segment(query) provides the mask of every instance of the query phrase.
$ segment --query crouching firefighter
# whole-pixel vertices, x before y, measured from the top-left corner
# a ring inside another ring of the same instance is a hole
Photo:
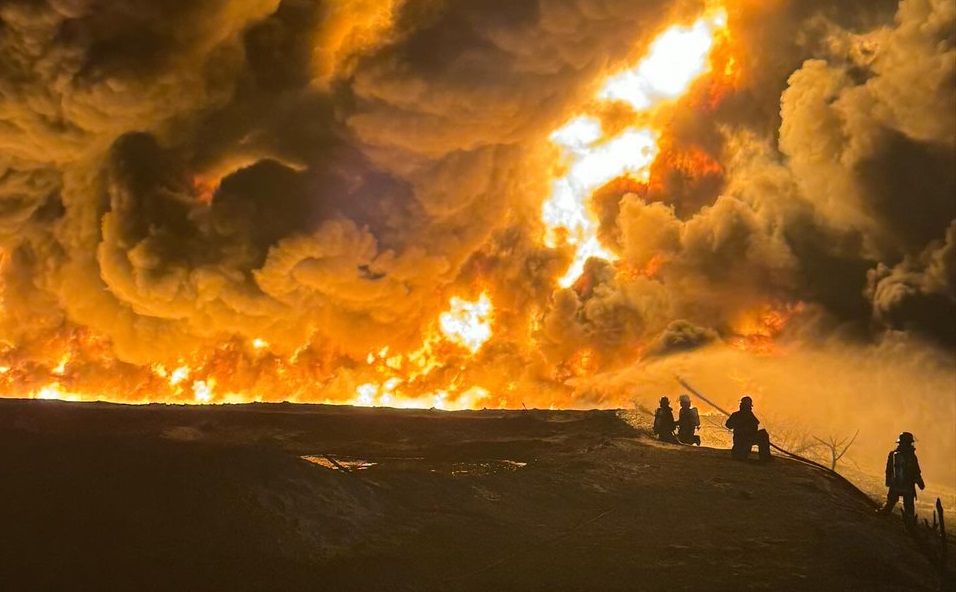
[[[911,525],[916,523],[914,502],[916,498],[915,486],[919,485],[920,491],[925,488],[915,451],[913,434],[909,432],[902,432],[898,437],[896,449],[890,452],[887,459],[885,475],[888,491],[886,503],[878,511],[883,514],[890,514],[901,496],[903,500],[903,513],[904,521]]]
[[[757,429],[760,423],[752,411],[753,404],[751,396],[743,396],[740,401],[739,410],[731,414],[725,425],[733,431],[733,444],[731,453],[732,459],[743,461],[747,459],[753,446],[758,445],[759,458],[760,462],[767,462],[771,460],[769,435],[765,429]]]
[[[662,441],[676,444],[679,443],[674,433],[676,426],[672,409],[669,404],[669,400],[667,396],[660,398],[660,406],[655,412],[653,428],[654,434]]]
[[[678,438],[681,443],[689,445],[700,445],[701,441],[700,437],[694,433],[700,428],[700,421],[698,411],[696,408],[691,407],[691,401],[689,395],[682,393],[679,397],[680,408],[678,422]]]

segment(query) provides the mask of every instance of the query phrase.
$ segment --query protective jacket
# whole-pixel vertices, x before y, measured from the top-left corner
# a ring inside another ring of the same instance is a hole
[[[679,412],[678,429],[680,436],[693,436],[696,430],[696,428],[700,426],[699,416],[696,409],[682,407]]]
[[[732,457],[737,460],[745,460],[749,455],[752,446],[757,444],[760,461],[771,461],[769,435],[766,430],[758,429],[759,421],[749,408],[744,408],[733,413],[724,424],[733,431],[733,438]]]
[[[672,437],[676,426],[672,410],[669,406],[665,407],[661,406],[655,411],[654,428],[654,433],[660,437]]]
[[[915,495],[915,485],[919,484],[921,488],[924,487],[921,471],[915,452],[915,448],[909,444],[901,444],[888,454],[886,466],[886,485],[891,492],[903,495]]]
[[[748,446],[753,443],[758,431],[759,421],[750,409],[741,409],[731,414],[725,424],[725,426],[733,431],[733,437],[735,446],[744,443]]]

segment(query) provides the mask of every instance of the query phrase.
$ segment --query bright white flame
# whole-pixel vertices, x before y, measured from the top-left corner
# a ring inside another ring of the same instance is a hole
[[[558,280],[559,285],[564,288],[571,286],[582,274],[587,260],[593,257],[610,261],[616,261],[617,255],[602,246],[595,235],[587,238],[585,243],[578,246],[571,264],[564,276]]]
[[[657,134],[648,129],[629,129],[605,143],[596,146],[585,154],[572,166],[568,175],[564,180],[576,191],[592,191],[621,176],[627,174],[641,180],[647,180],[649,173],[649,167],[658,153],[657,143]]]
[[[185,366],[182,366],[175,369],[171,374],[169,378],[169,383],[174,386],[184,381],[189,375],[191,371],[189,367]]]
[[[356,398],[355,405],[362,406],[374,406],[375,404],[379,389],[378,386],[372,383],[366,383],[357,387],[356,392]]]
[[[658,152],[657,135],[652,130],[631,128],[606,142],[581,152],[565,177],[555,181],[551,198],[544,203],[541,217],[550,230],[545,237],[545,244],[553,249],[558,243],[559,229],[563,229],[563,240],[577,247],[574,259],[566,274],[559,280],[559,286],[569,287],[581,273],[588,258],[596,257],[611,261],[617,260],[617,256],[602,246],[597,238],[597,222],[587,206],[587,198],[597,189],[611,181],[624,175],[646,182],[649,177],[649,169]],[[571,124],[562,130],[571,129]]]
[[[600,121],[592,117],[582,116],[573,119],[567,124],[550,135],[550,141],[570,151],[579,152],[585,149],[602,138],[603,133]]]
[[[71,401],[83,401],[82,395],[67,391],[59,382],[54,382],[41,387],[30,396],[35,399]]]
[[[442,313],[439,317],[439,325],[446,339],[475,353],[489,340],[492,335],[491,325],[492,305],[490,300],[486,293],[482,293],[477,302],[470,302],[457,297],[450,298],[450,311]]]
[[[200,403],[206,403],[212,400],[213,396],[213,389],[216,381],[211,379],[207,382],[203,380],[197,380],[192,384],[192,388],[195,400]]]
[[[690,27],[675,27],[667,30],[652,43],[648,55],[635,68],[624,71],[608,79],[598,95],[598,99],[627,102],[635,111],[645,111],[658,102],[676,98],[683,94],[694,80],[709,70],[708,56],[713,46],[715,30],[726,26],[726,12],[720,11],[708,18],[700,19]]]
[[[553,143],[561,147],[568,164],[566,175],[554,181],[551,197],[542,205],[542,219],[546,227],[544,243],[553,249],[562,243],[575,247],[574,258],[566,274],[558,282],[563,287],[569,287],[582,274],[587,258],[594,257],[614,261],[618,256],[603,247],[597,237],[598,223],[587,202],[595,190],[618,178],[626,176],[643,183],[648,182],[651,166],[658,153],[658,134],[647,128],[629,127],[609,138],[604,138],[601,122],[592,117],[578,116],[550,135]],[[676,98],[683,94],[694,80],[711,69],[708,56],[713,46],[715,31],[726,26],[726,13],[721,9],[702,18],[689,27],[672,27],[659,36],[651,45],[648,54],[634,67],[609,78],[595,97],[600,101],[623,101],[635,111],[635,122],[639,113],[648,111],[667,100]]]
[[[431,407],[444,410],[460,410],[477,408],[478,404],[488,398],[489,392],[483,388],[474,386],[461,393],[456,398],[454,386],[444,389],[440,389],[414,397],[406,397],[393,391],[388,381],[382,385],[371,383],[362,384],[356,388],[356,395],[350,403],[356,406],[373,407],[382,406],[411,409],[425,409]]]
[[[64,354],[61,358],[59,363],[56,367],[51,370],[52,373],[58,375],[63,375],[65,372],[67,364],[70,362],[71,358],[69,354]]]
[[[262,394],[255,394],[238,392],[229,392],[220,398],[224,403],[231,404],[240,404],[254,402],[262,402]]]

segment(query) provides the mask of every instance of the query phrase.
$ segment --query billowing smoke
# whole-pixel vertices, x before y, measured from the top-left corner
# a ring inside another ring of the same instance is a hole
[[[55,381],[59,389],[130,400],[225,400],[223,393],[246,393],[238,399],[353,400],[356,389],[400,375],[408,398],[424,392],[480,405],[626,405],[640,382],[679,358],[713,381],[735,368],[793,368],[853,366],[857,358],[896,367],[900,388],[866,403],[883,413],[906,395],[907,356],[934,360],[932,389],[914,398],[917,406],[946,401],[945,414],[912,417],[926,433],[953,419],[956,333],[956,4],[953,0],[822,2],[727,0],[727,80],[705,77],[658,117],[661,150],[648,181],[619,180],[598,190],[591,201],[601,241],[619,260],[591,259],[573,286],[557,287],[573,256],[571,245],[545,246],[541,210],[552,189],[557,153],[548,136],[586,107],[605,78],[643,56],[654,37],[673,23],[689,23],[714,3],[695,0],[386,1],[218,0],[155,2],[144,0],[10,0],[0,3],[0,242],[3,292],[0,324],[3,393],[21,397]],[[484,291],[494,304],[493,337],[475,355],[430,337],[453,296],[474,300]],[[759,374],[768,393],[775,383],[769,370]],[[792,400],[816,398],[812,388]]]

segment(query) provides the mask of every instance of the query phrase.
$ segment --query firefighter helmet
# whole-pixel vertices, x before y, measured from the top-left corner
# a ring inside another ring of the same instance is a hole
[[[897,443],[902,444],[912,444],[915,440],[915,439],[912,433],[903,431],[905,432],[900,433],[898,438]]]

